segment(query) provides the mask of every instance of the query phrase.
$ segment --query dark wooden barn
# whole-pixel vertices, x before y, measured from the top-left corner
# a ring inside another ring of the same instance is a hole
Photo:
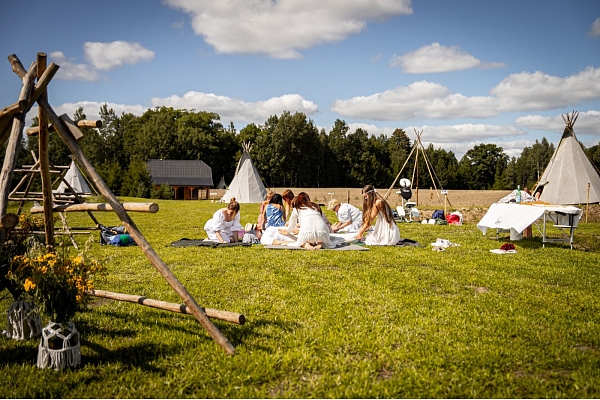
[[[166,160],[152,159],[147,163],[154,185],[159,186],[163,184],[169,185],[174,190],[174,198],[180,200],[187,200],[208,199],[210,187],[214,186],[212,176],[212,168],[200,160]]]

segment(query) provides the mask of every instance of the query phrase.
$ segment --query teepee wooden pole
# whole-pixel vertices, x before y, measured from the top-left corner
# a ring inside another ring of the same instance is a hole
[[[194,299],[155,252],[121,205],[116,197],[85,156],[71,133],[63,124],[44,97],[37,99],[38,104],[48,119],[55,127],[61,139],[77,159],[84,170],[95,184],[101,195],[105,197],[123,223],[134,240],[152,264],[181,298],[194,316],[203,326],[214,340],[231,356],[236,352],[233,346],[210,320],[203,309],[199,307]],[[9,59],[13,67],[13,71],[24,81],[24,87],[29,73],[25,74],[17,55],[10,55]],[[32,91],[27,89],[27,93]]]
[[[586,205],[586,223],[588,222],[589,206],[589,196],[591,184],[592,183],[588,182],[587,187]]]
[[[40,107],[38,111],[39,124],[40,128],[38,138],[38,144],[40,171],[42,186],[42,193],[45,225],[44,226],[46,246],[55,246],[54,233],[54,218],[52,209],[53,203],[51,182],[49,162],[49,134],[45,116]],[[45,53],[37,53],[37,78],[41,78],[46,69],[46,61],[47,57]],[[47,99],[47,91],[41,93],[40,98]],[[72,236],[70,236],[75,248],[78,248]],[[65,225],[64,217],[61,215],[63,219],[63,225]]]
[[[13,177],[17,159],[18,148],[21,142],[25,120],[25,113],[23,112],[17,115],[19,116],[13,118],[13,123],[11,132],[6,150],[0,178],[0,217],[6,214],[11,181]],[[35,77],[37,64],[33,62],[28,72],[23,74],[23,82],[21,92],[19,97],[19,101],[24,100],[29,101]]]
[[[383,197],[386,201],[394,186],[400,177],[400,176],[407,164],[416,148],[416,143],[415,143],[412,148],[403,165],[390,187],[387,191]]]
[[[64,127],[62,122],[45,100],[40,98],[38,103],[57,130],[58,134],[98,189],[101,195],[105,197],[136,243],[152,264],[181,298],[194,316],[203,326],[214,340],[229,354],[232,355],[236,352],[233,346],[210,320],[203,309],[199,306],[187,290],[173,274],[167,266],[156,253],[134,223],[118,200],[82,152],[71,132]]]

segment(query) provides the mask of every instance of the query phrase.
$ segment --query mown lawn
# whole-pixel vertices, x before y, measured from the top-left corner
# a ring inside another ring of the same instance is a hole
[[[412,398],[587,398],[600,396],[600,243],[600,224],[581,224],[576,233],[576,249],[571,251],[567,245],[542,245],[538,231],[532,239],[516,242],[517,254],[497,255],[488,250],[501,247],[492,231],[484,237],[474,225],[454,226],[400,224],[402,237],[420,241],[422,248],[372,248],[368,251],[276,251],[259,246],[223,248],[174,248],[170,243],[181,238],[205,238],[202,226],[220,205],[204,201],[158,201],[161,210],[156,214],[129,213],[149,242],[201,306],[243,313],[248,321],[242,326],[215,320],[215,324],[236,348],[236,354],[229,357],[191,316],[99,298],[73,320],[82,334],[82,366],[67,371],[41,370],[35,366],[38,340],[17,341],[0,338],[0,398],[153,398],[256,398],[288,397],[321,398],[407,397]],[[98,280],[97,289],[141,295],[168,302],[182,302],[137,247],[119,248],[98,245],[97,231],[90,252],[105,264],[109,272]],[[86,213],[72,213],[67,215],[71,226],[93,226]],[[242,223],[255,222],[259,206],[242,204]],[[430,249],[437,237],[461,244],[438,253]],[[113,213],[95,213],[105,226],[119,223]],[[13,299],[0,292],[0,309],[5,310]],[[87,236],[78,236],[82,245]]]

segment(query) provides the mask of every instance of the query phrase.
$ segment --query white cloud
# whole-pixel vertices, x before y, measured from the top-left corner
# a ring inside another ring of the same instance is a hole
[[[392,135],[396,128],[390,127],[379,127],[375,125],[371,124],[359,123],[352,123],[348,124],[349,129],[349,133],[354,133],[358,128],[362,129],[366,131],[371,135],[378,136],[383,134],[388,137]],[[331,131],[331,128],[328,129]]]
[[[490,90],[490,96],[466,96],[456,93],[451,93],[447,87],[433,82],[421,81],[376,94],[335,101],[331,109],[343,116],[376,120],[408,120],[418,118],[483,118],[495,116],[503,112],[543,110],[555,109],[600,98],[600,68],[589,67],[579,73],[565,78],[547,75],[541,72],[512,74],[503,80],[495,87]]]
[[[332,110],[342,115],[358,118],[364,118],[376,120],[408,120],[422,117],[427,118],[491,117],[499,112],[495,99],[491,97],[469,97],[458,94],[451,94],[448,88],[436,83],[425,81],[417,81],[406,87],[401,86],[391,90],[369,96],[352,98],[345,100],[336,100],[332,106]]]
[[[124,65],[125,63],[133,65],[140,62],[149,61],[154,58],[155,53],[138,43],[122,41],[115,41],[110,43],[94,42],[84,42],[84,52],[86,60],[95,68],[101,70],[110,70],[116,67]]]
[[[600,68],[589,67],[579,73],[565,78],[550,75],[537,71],[533,73],[524,72],[510,75],[489,92],[496,96],[501,104],[501,108],[508,111],[513,110],[545,110],[563,107],[567,105],[577,104],[581,102],[600,98]]]
[[[461,159],[467,151],[478,145],[485,144],[493,144],[502,148],[504,152],[510,157],[519,157],[525,147],[530,147],[535,143],[534,141],[526,140],[505,141],[501,142],[486,140],[474,140],[467,142],[439,142],[429,141],[429,138],[425,138],[425,133],[422,139],[423,144],[426,148],[431,143],[436,149],[441,148],[449,152],[450,150],[454,153],[457,160]],[[410,140],[415,140],[412,136]]]
[[[565,124],[564,121],[560,115],[550,117],[538,115],[529,115],[520,117],[515,120],[515,125],[522,126],[532,130],[544,130],[560,132],[564,129]],[[600,111],[592,110],[585,112],[580,112],[574,126],[576,134],[581,134],[600,135]]]
[[[591,24],[589,34],[591,36],[600,36],[600,18],[596,18],[596,20]]]
[[[391,66],[401,66],[403,71],[407,73],[426,73],[445,72],[469,69],[477,67],[482,68],[500,68],[506,66],[501,63],[485,63],[466,52],[462,50],[457,46],[453,46],[447,47],[435,42],[430,45],[422,47],[413,52],[406,53],[403,55],[393,57],[390,63]]]
[[[99,77],[98,73],[87,64],[75,64],[70,62],[62,51],[54,51],[49,54],[51,59],[60,67],[56,75],[56,79],[67,80],[98,81]]]
[[[219,53],[234,54],[265,54],[273,58],[288,59],[301,57],[300,51],[324,43],[338,42],[365,29],[367,22],[384,20],[393,16],[413,14],[410,0],[327,0],[232,0],[228,1],[198,0],[163,0],[164,4],[191,15],[194,32],[199,35]]]
[[[65,113],[72,117],[75,111],[80,107],[82,107],[87,119],[95,120],[100,118],[100,109],[105,103],[109,109],[113,109],[118,117],[122,112],[129,113],[140,116],[148,109],[140,105],[134,105],[120,104],[107,102],[79,101],[80,102],[68,103],[64,103],[58,106],[52,106],[57,115],[61,115]]]
[[[240,121],[262,123],[271,115],[280,114],[286,110],[292,112],[303,112],[308,116],[317,112],[318,108],[316,104],[303,98],[297,94],[287,94],[279,97],[275,97],[267,100],[250,103],[241,100],[209,93],[191,91],[184,94],[182,97],[175,95],[164,98],[152,98],[151,102],[153,106],[165,106],[183,109],[194,109],[198,111],[206,111],[215,112],[220,115],[222,121]]]

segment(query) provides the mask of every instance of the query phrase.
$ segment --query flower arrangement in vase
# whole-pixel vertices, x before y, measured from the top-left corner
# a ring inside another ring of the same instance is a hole
[[[39,306],[40,312],[50,318],[50,323],[42,329],[42,337],[39,348],[37,365],[41,368],[52,367],[56,369],[61,369],[67,366],[77,366],[80,362],[80,345],[79,334],[71,320],[75,315],[85,304],[87,299],[86,292],[93,289],[93,276],[103,270],[95,260],[87,260],[83,254],[71,256],[67,253],[48,252],[40,243],[31,246],[26,254],[14,256],[7,277],[12,280],[21,283],[23,290],[22,298],[33,302]]]
[[[24,295],[25,290],[22,283],[17,280],[9,279],[12,261],[15,256],[25,254],[32,243],[36,241],[36,236],[32,232],[44,229],[44,221],[39,215],[23,214],[18,217],[14,216],[18,223],[19,232],[10,229],[6,230],[3,244],[0,248],[0,292],[7,289],[15,300],[7,310],[7,321],[6,337],[19,340],[41,337],[41,321],[39,309],[28,297]]]

